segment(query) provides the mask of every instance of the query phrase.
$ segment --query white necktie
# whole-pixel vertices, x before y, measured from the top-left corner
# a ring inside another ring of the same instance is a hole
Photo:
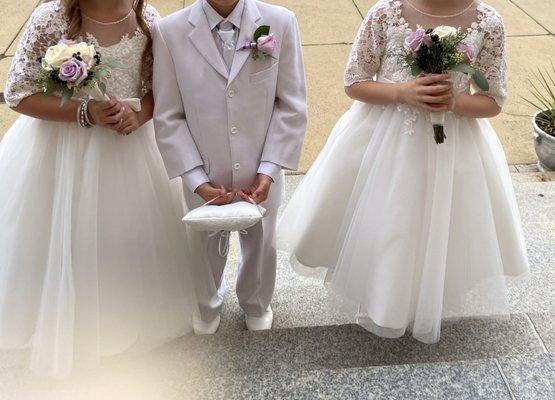
[[[223,50],[222,55],[228,70],[228,72],[231,68],[236,49],[235,38],[235,31],[231,22],[227,21],[224,21],[218,25],[218,34],[223,42],[222,44]]]

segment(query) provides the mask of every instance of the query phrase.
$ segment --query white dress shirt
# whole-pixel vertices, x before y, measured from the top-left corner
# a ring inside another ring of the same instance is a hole
[[[237,41],[241,24],[241,20],[244,8],[244,0],[240,0],[230,15],[226,18],[222,17],[206,0],[203,0],[203,9],[205,14],[214,39],[228,69],[230,71],[234,55],[224,54],[224,52],[230,50],[225,47],[232,46],[234,50],[237,46]],[[183,182],[193,193],[201,185],[211,181],[202,166],[198,166],[182,175]],[[271,162],[261,162],[257,172],[269,176],[274,182],[278,175],[281,171],[281,167]],[[228,32],[235,31],[229,43],[225,43],[223,37],[229,37]]]

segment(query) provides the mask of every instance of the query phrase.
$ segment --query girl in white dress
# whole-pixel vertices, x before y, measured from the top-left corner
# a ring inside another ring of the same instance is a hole
[[[380,0],[368,13],[355,40],[345,75],[346,92],[356,101],[337,123],[325,147],[292,198],[280,222],[279,235],[281,247],[291,252],[293,264],[303,271],[325,268],[330,289],[352,306],[354,316],[361,325],[380,336],[401,337],[408,328],[418,340],[430,343],[439,341],[442,318],[501,314],[509,313],[506,279],[527,275],[529,269],[524,240],[506,159],[501,145],[487,118],[499,114],[507,93],[504,27],[500,16],[493,8],[478,0]],[[427,28],[448,25],[468,30],[466,42],[472,43],[477,53],[475,65],[489,80],[489,92],[471,90],[469,77],[458,73],[414,78],[401,60],[404,40],[417,25]],[[447,110],[445,130],[448,139],[440,146],[435,143],[429,111]]]
[[[132,349],[145,349],[189,332],[195,301],[186,265],[189,260],[181,224],[180,194],[171,187],[155,143],[152,121],[150,27],[160,15],[143,1],[121,0],[99,2],[90,0],[55,0],[40,5],[32,14],[12,63],[5,93],[6,101],[11,108],[23,114],[8,131],[0,145],[0,348],[31,348],[31,369],[40,374],[64,377],[75,367],[94,367],[104,358]],[[40,68],[39,57],[63,38],[84,40],[97,46],[103,60],[117,60],[123,67],[114,69],[106,87],[114,99],[106,102],[89,101],[89,118],[95,125],[90,128],[80,126],[76,119],[78,109],[84,100],[76,99],[61,107],[59,97],[44,97],[35,82]],[[141,98],[142,112],[135,113],[116,99]]]

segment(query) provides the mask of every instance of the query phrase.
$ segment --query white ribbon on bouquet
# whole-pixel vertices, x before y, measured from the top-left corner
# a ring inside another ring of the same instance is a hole
[[[108,94],[103,94],[99,87],[95,84],[94,86],[81,89],[81,93],[87,94],[89,96],[93,99],[97,101],[108,101],[109,99]],[[137,98],[127,98],[125,99],[119,99],[122,103],[126,105],[136,112],[141,112],[141,100]]]

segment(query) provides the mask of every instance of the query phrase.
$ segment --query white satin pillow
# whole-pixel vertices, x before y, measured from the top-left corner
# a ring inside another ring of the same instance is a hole
[[[244,201],[241,201],[221,206],[208,205],[204,205],[190,211],[182,220],[193,229],[197,231],[227,231],[231,232],[245,230],[257,224],[263,217],[266,211],[263,207]]]

